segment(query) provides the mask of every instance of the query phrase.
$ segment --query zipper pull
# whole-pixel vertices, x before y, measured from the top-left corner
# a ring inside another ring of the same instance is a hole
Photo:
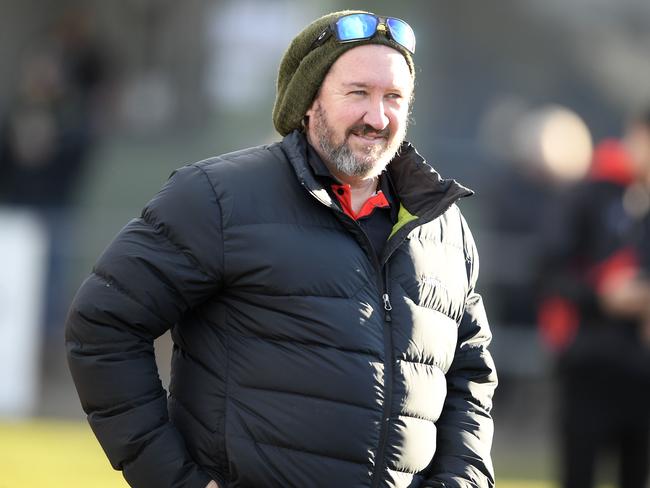
[[[385,312],[385,318],[386,322],[391,322],[392,318],[390,312],[392,309],[389,296],[386,292],[382,296],[383,303]]]

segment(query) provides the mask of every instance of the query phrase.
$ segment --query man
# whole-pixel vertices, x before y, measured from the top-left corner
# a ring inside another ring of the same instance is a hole
[[[497,380],[487,347],[491,336],[480,298],[474,289],[478,272],[477,252],[466,224],[454,202],[472,193],[452,180],[442,180],[408,143],[403,143],[414,85],[414,32],[401,20],[345,10],[318,18],[294,39],[281,61],[273,119],[283,141],[214,158],[179,169],[138,218],[127,225],[104,253],[74,300],[66,330],[70,367],[91,426],[112,463],[133,487],[489,487],[495,483],[489,454],[492,434],[491,399]],[[170,328],[175,345],[168,401],[156,374],[152,341]]]

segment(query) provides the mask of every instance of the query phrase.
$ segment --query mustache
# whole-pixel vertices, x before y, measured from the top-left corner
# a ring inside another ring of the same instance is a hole
[[[368,136],[388,138],[390,135],[390,131],[388,127],[378,131],[371,126],[367,124],[358,124],[349,128],[347,132],[348,137],[352,134],[363,136]]]

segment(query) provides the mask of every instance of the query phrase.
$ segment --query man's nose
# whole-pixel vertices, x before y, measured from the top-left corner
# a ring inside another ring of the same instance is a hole
[[[372,127],[378,131],[385,129],[389,123],[389,119],[386,115],[383,100],[382,98],[374,98],[369,100],[366,112],[363,119],[364,123]]]

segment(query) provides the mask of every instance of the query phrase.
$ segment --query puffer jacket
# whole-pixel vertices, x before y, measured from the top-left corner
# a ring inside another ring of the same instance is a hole
[[[490,454],[493,424],[489,413],[497,376],[487,347],[491,337],[480,296],[475,291],[479,263],[472,237],[454,201],[472,193],[452,180],[442,180],[408,143],[388,167],[401,203],[397,222],[379,260],[358,224],[341,212],[309,169],[304,136],[296,131],[278,143],[224,155],[178,169],[137,219],[130,222],[107,248],[74,299],[67,322],[66,337],[69,366],[91,426],[111,462],[137,488],[204,488],[211,478],[227,487],[490,487],[494,485]],[[174,344],[168,399],[158,377],[152,341],[170,328]]]

